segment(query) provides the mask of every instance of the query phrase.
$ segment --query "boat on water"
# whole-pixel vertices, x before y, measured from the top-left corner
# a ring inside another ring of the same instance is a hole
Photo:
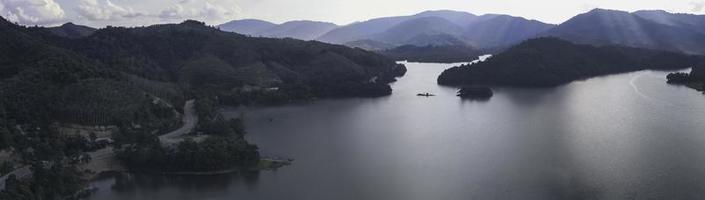
[[[418,96],[427,97],[431,97],[436,96],[436,95],[429,93],[420,93],[416,95]]]

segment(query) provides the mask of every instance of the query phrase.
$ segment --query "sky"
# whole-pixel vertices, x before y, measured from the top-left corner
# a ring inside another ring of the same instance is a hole
[[[54,26],[69,22],[97,27],[114,26],[140,26],[161,23],[174,23],[189,19],[203,21],[213,26],[236,19],[259,19],[280,23],[291,20],[310,20],[331,22],[342,25],[379,17],[409,15],[428,10],[453,10],[464,11],[476,14],[485,14],[489,13],[513,15],[555,24],[560,23],[575,15],[597,8],[631,11],[656,9],[680,13],[705,14],[705,0],[0,0],[0,15],[9,20],[25,25]]]

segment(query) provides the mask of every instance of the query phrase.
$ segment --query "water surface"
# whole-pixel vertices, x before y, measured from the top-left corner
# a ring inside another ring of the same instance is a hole
[[[165,199],[183,200],[192,199],[292,199],[296,200],[327,199],[353,200],[364,199],[393,199],[416,200],[443,199],[705,199],[705,96],[689,88],[666,85],[665,72],[646,71],[595,78],[551,89],[529,89],[495,88],[495,96],[487,101],[469,101],[456,98],[456,89],[436,85],[436,77],[450,64],[430,64],[408,63],[408,74],[392,85],[394,94],[388,97],[369,99],[360,98],[317,101],[303,104],[248,109],[243,113],[231,109],[224,114],[232,117],[245,116],[249,134],[248,139],[260,147],[263,154],[296,159],[293,165],[277,170],[250,174],[204,177],[161,177],[137,175],[94,182],[100,189],[93,199],[131,199],[142,200]],[[436,97],[416,97],[421,92],[435,93]]]

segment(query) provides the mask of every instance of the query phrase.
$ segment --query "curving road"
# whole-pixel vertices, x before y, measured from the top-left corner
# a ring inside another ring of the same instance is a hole
[[[172,144],[177,143],[183,140],[183,136],[191,132],[196,126],[198,122],[198,118],[196,115],[194,105],[195,100],[188,100],[185,104],[183,109],[184,111],[184,115],[182,119],[183,126],[176,130],[166,134],[160,136],[159,138],[162,144]]]

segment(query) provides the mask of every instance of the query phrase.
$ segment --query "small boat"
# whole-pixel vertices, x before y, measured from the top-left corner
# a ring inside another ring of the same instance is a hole
[[[436,95],[429,93],[420,93],[416,95],[418,96],[427,97],[431,97],[436,96]]]

